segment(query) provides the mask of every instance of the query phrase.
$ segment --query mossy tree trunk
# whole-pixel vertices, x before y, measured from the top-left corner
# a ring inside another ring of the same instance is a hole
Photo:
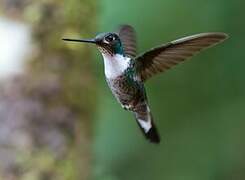
[[[0,94],[2,110],[0,116],[1,126],[6,129],[10,128],[10,124],[14,125],[4,141],[5,146],[0,146],[0,159],[5,157],[7,161],[0,161],[0,178],[7,179],[56,179],[60,180],[73,179],[83,180],[88,178],[90,169],[91,120],[94,109],[96,103],[95,99],[96,94],[90,62],[91,56],[91,52],[84,46],[75,46],[64,43],[60,38],[70,35],[88,36],[94,28],[95,14],[95,5],[91,0],[77,1],[78,0],[62,1],[53,0],[45,1],[37,1],[31,0],[21,1],[10,0],[0,2],[2,14],[13,19],[26,23],[31,26],[33,41],[33,48],[30,54],[28,64],[25,72],[26,73],[10,79],[0,85]]]

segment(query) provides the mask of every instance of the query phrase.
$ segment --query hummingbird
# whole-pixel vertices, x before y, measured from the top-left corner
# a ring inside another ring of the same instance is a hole
[[[178,39],[155,47],[140,54],[137,54],[136,37],[136,33],[133,27],[129,25],[121,25],[117,31],[98,34],[95,38],[89,39],[72,39],[64,38],[63,41],[70,41],[95,44],[103,57],[104,63],[104,71],[107,83],[112,93],[120,104],[124,109],[130,111],[134,114],[136,121],[146,138],[153,143],[160,143],[160,137],[154,122],[147,98],[146,91],[144,85],[145,82],[153,76],[161,72],[164,72],[169,69],[205,49],[215,45],[225,40],[228,36],[227,34],[220,32],[216,32],[202,33]]]

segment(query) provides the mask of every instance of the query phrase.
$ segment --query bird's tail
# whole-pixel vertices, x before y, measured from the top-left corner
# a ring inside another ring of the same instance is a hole
[[[141,130],[147,139],[153,143],[158,143],[160,142],[160,138],[157,130],[155,125],[153,121],[152,115],[151,115],[149,107],[147,105],[146,111],[141,111],[146,108],[140,108],[136,111],[134,112],[136,120],[137,120],[137,124],[138,124]]]

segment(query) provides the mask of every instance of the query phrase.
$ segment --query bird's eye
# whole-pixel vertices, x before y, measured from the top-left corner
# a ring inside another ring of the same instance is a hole
[[[115,40],[115,37],[112,35],[108,35],[110,36],[106,36],[105,39],[107,42],[111,42]]]

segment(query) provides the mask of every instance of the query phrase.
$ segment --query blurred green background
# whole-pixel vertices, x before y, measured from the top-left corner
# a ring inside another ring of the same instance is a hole
[[[92,1],[86,0],[82,1],[76,0],[67,1],[47,0],[38,2],[30,0],[23,4],[16,0],[12,4],[5,0],[1,15],[13,19],[23,22],[31,27],[35,50],[28,57],[28,67],[25,74],[32,74],[31,78],[21,74],[21,81],[15,79],[10,81],[23,82],[21,86],[26,97],[41,103],[44,107],[44,114],[60,106],[69,110],[70,114],[62,116],[48,116],[49,123],[45,123],[41,114],[34,128],[44,127],[39,132],[58,132],[65,137],[65,143],[52,149],[46,141],[40,144],[31,143],[34,147],[25,146],[24,151],[30,151],[25,159],[19,152],[19,147],[13,146],[12,150],[18,148],[13,171],[0,164],[0,171],[3,179],[53,179],[132,180],[145,180],[149,179],[158,180],[240,180],[245,179],[245,145],[244,138],[245,100],[244,61],[243,44],[245,28],[245,13],[243,9],[245,2],[237,0],[232,1],[224,0],[186,0],[182,1],[172,0],[156,0],[152,1],[130,0],[119,1],[111,0]],[[104,78],[103,62],[100,54],[93,46],[66,44],[59,39],[64,36],[94,37],[97,32],[112,31],[119,25],[125,23],[135,27],[137,32],[139,52],[168,41],[196,33],[218,31],[227,33],[230,37],[227,41],[200,54],[167,72],[153,78],[146,83],[149,101],[155,121],[161,135],[162,141],[160,145],[151,144],[145,140],[138,128],[131,114],[123,110],[111,94]],[[46,83],[51,81],[54,75],[61,87],[58,91]],[[60,139],[51,134],[52,142],[56,142]],[[15,92],[8,91],[7,95],[1,97],[11,97]],[[63,119],[62,123],[55,123],[50,129],[50,122],[55,122]],[[9,81],[1,81],[4,90]],[[56,152],[61,146],[65,149],[62,153]],[[58,109],[57,114],[64,114],[64,109]],[[0,159],[4,148],[0,143]],[[5,121],[0,114],[1,121]],[[33,137],[31,132],[29,136]]]
[[[242,43],[244,39],[245,23],[242,19],[245,15],[243,8],[244,3],[240,1],[210,0],[205,1],[197,0],[187,0],[183,1],[169,0],[142,1],[138,0],[132,1],[128,0],[122,1],[103,0],[100,4],[101,10],[98,18],[99,30],[104,31],[110,30],[119,23],[129,23],[136,28],[138,35],[138,47],[141,52],[153,46],[184,36],[202,32],[219,31],[228,33],[231,37],[227,41],[220,45],[201,53],[190,60],[163,74],[153,78],[146,84],[150,104],[162,138],[160,146],[150,144],[144,140],[130,114],[121,110],[111,95],[103,80],[102,72],[97,73],[101,78],[97,116],[95,123],[94,164],[93,173],[97,179],[163,179],[174,180],[241,179],[245,179],[245,164],[244,159],[245,145],[244,140],[245,101],[244,60],[245,56],[242,50]]]

